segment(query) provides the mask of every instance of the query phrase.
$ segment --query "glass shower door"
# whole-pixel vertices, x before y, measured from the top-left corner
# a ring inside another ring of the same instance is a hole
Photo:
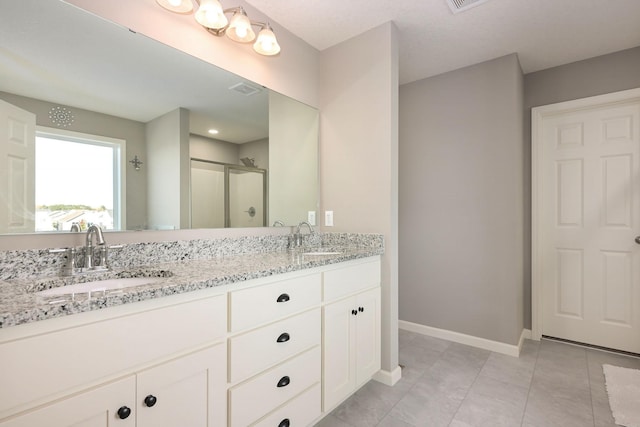
[[[262,227],[266,226],[267,220],[267,204],[266,191],[267,187],[266,176],[266,170],[248,167],[225,165],[226,202],[225,204],[227,211],[225,227]]]

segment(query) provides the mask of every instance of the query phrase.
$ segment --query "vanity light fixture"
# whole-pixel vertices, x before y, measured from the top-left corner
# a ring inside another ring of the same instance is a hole
[[[143,163],[137,156],[136,154],[133,159],[134,160],[130,160],[129,163],[132,163],[134,167],[135,170],[138,171],[141,169],[141,166]]]
[[[259,22],[250,20],[242,6],[224,9],[218,0],[195,0],[198,7],[195,11],[195,20],[213,35],[222,36],[226,34],[229,39],[241,43],[249,43],[255,41],[253,48],[258,54],[269,56],[277,55],[281,50],[272,28],[269,23]],[[174,13],[189,14],[193,12],[194,8],[193,0],[155,0],[161,7]],[[257,37],[252,27],[260,27]],[[233,14],[230,21],[226,16],[226,14]]]

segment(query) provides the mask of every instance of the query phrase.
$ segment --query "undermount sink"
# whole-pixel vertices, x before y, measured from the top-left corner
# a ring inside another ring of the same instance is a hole
[[[118,278],[101,280],[56,287],[49,289],[37,292],[38,296],[52,296],[76,294],[88,294],[100,292],[115,291],[121,290],[132,287],[155,283],[164,279],[160,277],[131,277],[129,278]]]

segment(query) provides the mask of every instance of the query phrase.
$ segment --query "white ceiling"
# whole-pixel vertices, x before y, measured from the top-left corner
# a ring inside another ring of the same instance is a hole
[[[478,6],[454,15],[444,0],[318,0],[314,1],[286,0],[247,0],[247,2],[287,29],[319,50],[323,50],[389,21],[393,21],[399,30],[400,61],[399,66],[401,84],[435,75],[512,53],[518,53],[524,74],[633,47],[640,45],[640,0],[490,0]]]

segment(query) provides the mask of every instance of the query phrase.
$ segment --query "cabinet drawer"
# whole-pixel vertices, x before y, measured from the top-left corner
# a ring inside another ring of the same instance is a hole
[[[229,393],[230,421],[231,426],[243,427],[249,425],[265,415],[275,408],[285,403],[314,384],[320,382],[321,376],[320,346],[318,346],[242,384],[230,389]]]
[[[320,416],[321,410],[321,388],[319,383],[318,383],[288,403],[273,412],[252,426],[253,427],[274,427],[285,426],[298,427],[309,426],[314,420]]]
[[[321,303],[321,276],[320,273],[282,281],[270,284],[232,292],[229,294],[230,308],[230,331],[235,332],[254,327],[264,323],[270,322]]]
[[[355,292],[380,285],[381,281],[381,267],[379,257],[375,261],[359,264],[327,271],[323,273],[324,289],[324,301],[330,301]]]
[[[0,377],[4,386],[0,388],[0,417],[42,401],[50,396],[67,392],[168,356],[219,340],[224,340],[226,321],[226,298],[223,295],[128,315],[5,343],[0,346]]]
[[[320,307],[312,310],[229,339],[229,382],[235,383],[243,380],[273,365],[315,345],[319,345],[321,341],[321,318]]]

